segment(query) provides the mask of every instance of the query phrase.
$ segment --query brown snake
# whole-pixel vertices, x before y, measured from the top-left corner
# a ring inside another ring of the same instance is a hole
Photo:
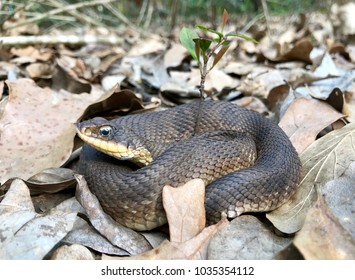
[[[131,115],[108,121],[101,118],[97,118],[79,123],[77,127],[78,135],[89,144],[84,144],[80,162],[80,171],[85,177],[91,190],[98,198],[104,210],[119,223],[136,230],[148,230],[166,223],[166,217],[162,202],[162,188],[166,185],[177,187],[194,178],[202,178],[206,184],[206,217],[210,223],[218,221],[224,211],[228,217],[233,218],[245,212],[261,212],[273,210],[287,201],[294,193],[300,180],[301,164],[297,153],[286,135],[277,124],[259,114],[226,102],[208,100],[179,106],[163,111]],[[104,151],[107,155],[97,150]]]

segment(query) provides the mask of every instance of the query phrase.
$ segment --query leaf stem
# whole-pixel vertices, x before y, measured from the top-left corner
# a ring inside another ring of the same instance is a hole
[[[212,68],[207,69],[208,61],[209,61],[211,57],[219,47],[223,45],[223,44],[226,40],[226,37],[223,36],[217,44],[209,51],[204,59],[203,64],[201,75],[200,86],[199,90],[202,99],[206,99],[207,97],[207,95],[205,91],[205,82],[207,74],[212,70],[213,66],[210,67]],[[199,68],[201,69],[200,65],[201,63],[200,59],[198,60]]]

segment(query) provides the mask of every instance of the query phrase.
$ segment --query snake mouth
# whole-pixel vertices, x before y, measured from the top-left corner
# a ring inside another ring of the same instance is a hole
[[[134,148],[131,147],[113,140],[111,138],[107,139],[103,139],[99,137],[95,131],[98,127],[86,127],[76,123],[76,128],[77,134],[83,141],[91,146],[96,149],[102,152],[120,160],[128,160],[142,167],[147,165],[153,161],[152,156],[149,151],[142,147]],[[108,126],[102,126],[105,128]]]
[[[121,160],[128,160],[134,158],[135,154],[125,145],[111,140],[105,140],[97,138],[90,132],[92,131],[85,128],[80,128],[77,124],[76,127],[77,135],[86,143],[98,150],[114,157]]]

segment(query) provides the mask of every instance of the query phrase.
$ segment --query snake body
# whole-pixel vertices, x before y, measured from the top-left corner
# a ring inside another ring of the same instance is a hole
[[[136,230],[148,230],[166,223],[166,217],[162,202],[162,190],[165,185],[177,187],[194,178],[201,178],[207,184],[205,205],[207,218],[210,223],[218,221],[224,211],[228,217],[233,218],[245,212],[261,212],[273,210],[287,201],[294,193],[300,180],[301,164],[297,153],[286,135],[277,124],[261,115],[228,102],[205,100],[175,107],[167,110],[126,116],[109,121],[100,119],[85,121],[78,125],[78,135],[90,144],[84,144],[80,160],[80,171],[85,177],[91,190],[98,198],[104,210],[119,223]],[[143,167],[126,160],[119,160],[102,152],[115,143],[119,145],[115,151],[123,151],[121,155],[123,159],[129,158],[128,151],[133,150],[148,151],[152,158]],[[100,127],[107,135],[97,143],[91,139],[103,137],[94,133]],[[112,128],[112,134],[106,133],[106,127]],[[110,142],[106,146],[105,141]]]

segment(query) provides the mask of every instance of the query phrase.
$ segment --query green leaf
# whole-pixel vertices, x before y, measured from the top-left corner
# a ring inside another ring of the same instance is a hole
[[[217,35],[218,35],[219,38],[222,38],[223,36],[223,34],[222,33],[212,29],[199,25],[196,25],[196,27],[204,31],[213,33]]]
[[[203,38],[196,38],[198,39],[193,39],[196,45],[197,43],[200,48],[202,52],[206,52],[210,46],[212,42],[212,40]]]
[[[238,37],[246,40],[251,41],[255,43],[257,43],[259,42],[254,39],[248,36],[240,34],[234,33],[229,33],[225,35],[226,37],[230,36],[234,37]]]
[[[195,30],[183,27],[180,32],[180,41],[182,45],[186,48],[195,60],[198,60],[195,50],[195,44],[193,40],[200,37],[199,36]]]

